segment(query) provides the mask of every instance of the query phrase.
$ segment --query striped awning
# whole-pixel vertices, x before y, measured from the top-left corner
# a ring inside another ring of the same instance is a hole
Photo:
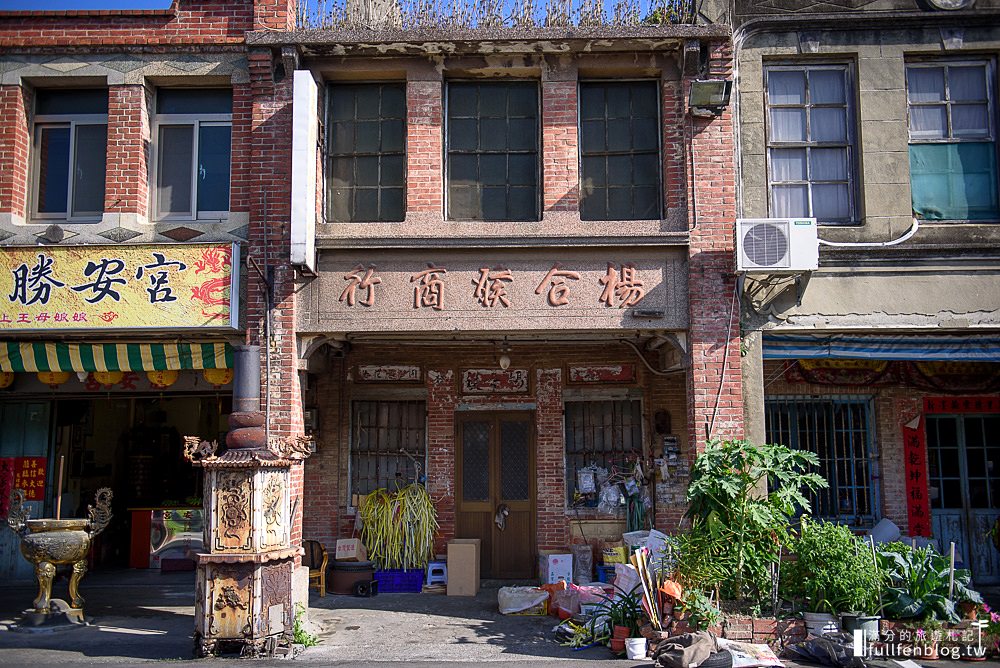
[[[84,372],[105,371],[139,371],[232,368],[232,347],[227,343],[93,343],[23,342],[0,342],[0,372],[33,372],[56,371]]]
[[[1000,362],[1000,336],[931,336],[854,335],[838,334],[823,336],[799,335],[766,335],[763,341],[763,358],[768,359],[863,359],[907,361],[941,361]]]

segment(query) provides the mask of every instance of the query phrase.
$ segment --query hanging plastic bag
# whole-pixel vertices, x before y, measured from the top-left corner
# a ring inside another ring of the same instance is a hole
[[[582,585],[586,585],[591,583],[593,579],[593,551],[590,544],[582,544],[580,545],[572,545],[573,563],[573,580],[575,584]]]

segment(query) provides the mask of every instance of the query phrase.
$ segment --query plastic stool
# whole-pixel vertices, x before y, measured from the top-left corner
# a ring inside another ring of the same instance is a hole
[[[447,584],[447,566],[445,561],[432,561],[428,563],[427,574],[427,578],[426,583],[428,586],[436,584]]]

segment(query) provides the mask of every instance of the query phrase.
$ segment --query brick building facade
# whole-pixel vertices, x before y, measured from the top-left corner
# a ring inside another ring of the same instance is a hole
[[[116,520],[99,545],[98,566],[144,565],[130,535],[131,507],[200,506],[201,475],[180,459],[182,434],[223,438],[230,409],[232,346],[257,343],[263,347],[269,435],[277,437],[302,433],[296,366],[293,293],[287,236],[291,74],[283,77],[280,51],[247,49],[246,34],[255,30],[286,30],[294,27],[294,4],[269,0],[180,0],[164,11],[0,11],[0,243],[7,289],[20,254],[36,255],[51,271],[38,268],[24,300],[11,288],[5,294],[3,371],[16,373],[2,401],[6,417],[32,425],[21,437],[5,439],[4,457],[44,462],[45,493],[32,502],[34,516],[51,516],[55,503],[55,461],[66,456],[68,496],[62,506],[76,512],[97,486],[110,485],[116,493]],[[76,313],[35,313],[39,304],[72,299],[77,269],[95,280],[110,277],[121,298],[81,291]],[[0,566],[7,574],[30,577],[12,539],[3,541]],[[184,268],[173,262],[162,278],[138,266],[160,253],[167,260],[187,257]],[[301,467],[293,468],[293,503],[301,507]],[[145,303],[146,322],[128,319],[143,309],[124,291],[133,289]],[[168,309],[170,302],[189,306],[176,316],[149,307]],[[293,529],[292,541],[301,542],[301,521]],[[107,277],[96,267],[107,259]],[[205,283],[213,270],[222,278]],[[153,281],[144,290],[137,281]]]
[[[411,34],[343,31],[254,34],[250,46],[296,50],[309,109],[296,110],[296,133],[318,127],[320,149],[303,157],[302,170],[317,165],[317,182],[294,196],[317,194],[316,259],[300,280],[296,306],[306,413],[318,449],[305,465],[304,535],[327,543],[352,534],[359,495],[423,479],[439,513],[438,552],[451,537],[484,538],[484,576],[531,577],[536,552],[621,535],[625,519],[597,512],[595,495],[574,500],[577,469],[592,463],[613,472],[670,459],[651,487],[656,526],[673,531],[681,520],[689,463],[709,438],[742,435],[739,333],[731,232],[735,213],[732,126],[729,111],[703,118],[690,115],[686,95],[693,79],[730,77],[731,53],[725,29],[679,25],[654,28],[514,31],[493,37],[456,29],[417,39]],[[492,528],[501,503],[510,511],[504,531]]]

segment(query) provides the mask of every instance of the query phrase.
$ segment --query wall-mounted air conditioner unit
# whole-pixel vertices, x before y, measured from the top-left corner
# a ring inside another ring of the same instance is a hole
[[[818,241],[816,220],[812,218],[769,218],[765,219],[738,219],[736,234],[737,258],[737,270],[741,272],[764,273],[794,273],[817,270],[818,266]]]

